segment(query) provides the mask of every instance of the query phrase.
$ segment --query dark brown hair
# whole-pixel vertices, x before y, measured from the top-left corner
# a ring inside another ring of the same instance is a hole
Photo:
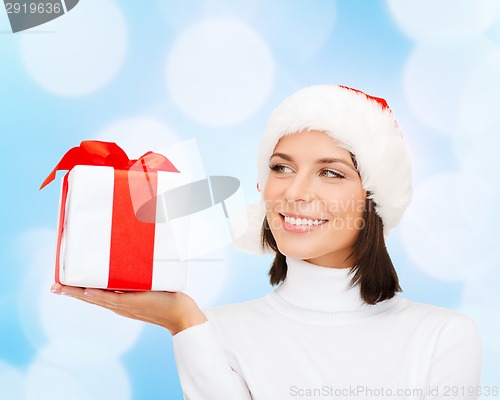
[[[363,217],[364,224],[360,229],[352,254],[346,259],[353,258],[355,265],[351,271],[353,275],[351,282],[352,286],[359,284],[361,296],[366,304],[375,304],[380,301],[392,298],[396,293],[401,291],[397,274],[387,250],[383,233],[383,221],[375,210],[375,203],[369,197],[368,192]],[[267,218],[265,218],[262,226],[261,237],[261,243],[263,247],[272,249],[276,254],[268,274],[272,285],[276,285],[285,280],[287,271],[286,257],[279,251],[275,239],[270,230]]]

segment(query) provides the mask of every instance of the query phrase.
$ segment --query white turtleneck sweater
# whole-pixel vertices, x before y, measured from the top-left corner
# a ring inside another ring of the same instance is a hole
[[[208,321],[180,332],[173,337],[174,351],[184,398],[192,400],[379,399],[475,399],[480,379],[481,355],[481,343],[474,322],[465,316],[444,308],[413,302],[399,296],[371,305],[363,303],[358,286],[349,289],[351,277],[349,270],[320,267],[301,260],[287,258],[288,271],[285,281],[271,293],[256,300],[204,310]]]

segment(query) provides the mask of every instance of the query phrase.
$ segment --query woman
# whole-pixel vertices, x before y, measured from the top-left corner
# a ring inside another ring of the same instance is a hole
[[[481,345],[475,325],[469,318],[443,308],[412,302],[397,295],[400,290],[397,275],[385,246],[385,237],[398,223],[411,198],[411,162],[399,128],[384,100],[344,86],[322,85],[302,89],[285,100],[273,113],[260,144],[258,164],[258,187],[262,192],[262,202],[248,209],[249,229],[236,244],[240,249],[261,253],[269,250],[276,255],[269,273],[271,282],[277,289],[260,299],[201,311],[193,300],[183,293],[144,292],[120,294],[93,289],[53,286],[53,292],[66,294],[107,308],[121,315],[163,326],[171,332],[180,379],[186,399],[216,399],[363,398],[477,398],[475,390],[480,381]]]

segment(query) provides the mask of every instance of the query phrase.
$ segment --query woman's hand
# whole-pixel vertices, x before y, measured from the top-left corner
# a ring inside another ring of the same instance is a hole
[[[167,329],[174,335],[181,331],[190,327],[207,321],[207,319],[194,300],[186,294],[181,292],[163,292],[151,291],[118,293],[111,291],[96,289],[87,289],[61,285],[56,283],[52,286],[51,291],[56,294],[61,294],[73,297],[108,309],[119,315],[138,320],[158,325]]]

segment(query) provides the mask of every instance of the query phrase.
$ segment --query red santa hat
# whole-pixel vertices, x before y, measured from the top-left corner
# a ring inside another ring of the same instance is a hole
[[[349,151],[355,156],[363,187],[375,204],[375,210],[383,222],[385,236],[398,224],[411,199],[412,191],[412,169],[410,156],[401,131],[386,101],[349,87],[337,85],[318,85],[301,89],[284,100],[272,113],[260,143],[257,165],[258,171],[258,187],[264,188],[269,175],[269,160],[277,144],[281,137],[307,130],[323,131],[331,137],[343,148]],[[264,202],[250,205],[239,217],[238,223],[246,223],[240,219],[245,217],[247,228],[245,233],[234,242],[236,248],[242,251],[259,254],[264,253],[261,243],[261,232],[265,214]]]

